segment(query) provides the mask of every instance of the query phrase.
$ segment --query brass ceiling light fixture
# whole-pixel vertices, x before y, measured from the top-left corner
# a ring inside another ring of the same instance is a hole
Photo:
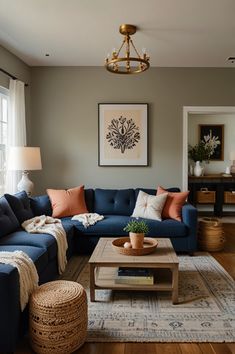
[[[137,28],[133,25],[128,24],[124,24],[120,26],[119,31],[124,37],[122,44],[117,52],[114,48],[112,52],[112,58],[108,55],[105,61],[105,66],[107,70],[113,73],[120,74],[133,74],[140,73],[145,71],[149,68],[150,64],[149,62],[150,58],[147,54],[144,47],[142,51],[142,57],[138,52],[130,36],[136,33]],[[123,47],[125,47],[125,54],[122,55],[121,52]],[[131,51],[135,53],[134,56],[131,53]]]

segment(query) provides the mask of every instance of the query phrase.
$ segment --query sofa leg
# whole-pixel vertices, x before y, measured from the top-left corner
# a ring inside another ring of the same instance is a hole
[[[192,257],[194,256],[194,252],[191,252],[191,251],[187,254]]]

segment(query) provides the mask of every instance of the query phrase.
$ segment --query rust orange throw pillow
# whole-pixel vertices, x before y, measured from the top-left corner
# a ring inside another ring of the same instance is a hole
[[[166,202],[162,212],[162,217],[163,219],[170,218],[180,221],[182,220],[181,215],[182,206],[183,206],[188,196],[189,192],[169,192],[160,186],[157,189],[157,195],[159,195],[167,192],[168,194]]]
[[[53,217],[60,217],[73,216],[79,214],[88,212],[85,201],[84,192],[84,186],[80,186],[78,187],[66,190],[47,189],[47,193],[50,199],[53,213],[52,214]]]

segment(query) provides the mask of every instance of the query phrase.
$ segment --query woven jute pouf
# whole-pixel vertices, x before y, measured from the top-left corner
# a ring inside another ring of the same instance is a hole
[[[203,218],[199,223],[199,227],[198,238],[199,246],[201,250],[214,252],[222,250],[224,247],[225,242],[225,238],[222,224],[219,220],[218,218]]]
[[[87,331],[87,299],[85,290],[80,284],[70,281],[61,280],[50,282],[40,286],[31,296],[30,300],[29,315],[29,329],[31,346],[35,352],[40,354],[57,353],[69,354],[76,350],[85,342]]]

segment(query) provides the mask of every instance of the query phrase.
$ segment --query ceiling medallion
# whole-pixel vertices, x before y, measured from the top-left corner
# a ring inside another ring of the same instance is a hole
[[[133,25],[128,24],[124,24],[120,26],[119,31],[124,37],[123,41],[118,51],[117,52],[114,48],[112,52],[112,58],[108,55],[105,61],[105,66],[107,70],[113,73],[120,74],[134,74],[143,72],[147,70],[150,66],[149,62],[150,58],[147,54],[145,49],[143,47],[142,54],[142,58],[136,48],[130,36],[136,33],[137,28]],[[125,53],[123,48],[123,47],[125,48]],[[124,53],[121,53],[122,49]],[[131,50],[133,53],[135,54],[131,54]]]

